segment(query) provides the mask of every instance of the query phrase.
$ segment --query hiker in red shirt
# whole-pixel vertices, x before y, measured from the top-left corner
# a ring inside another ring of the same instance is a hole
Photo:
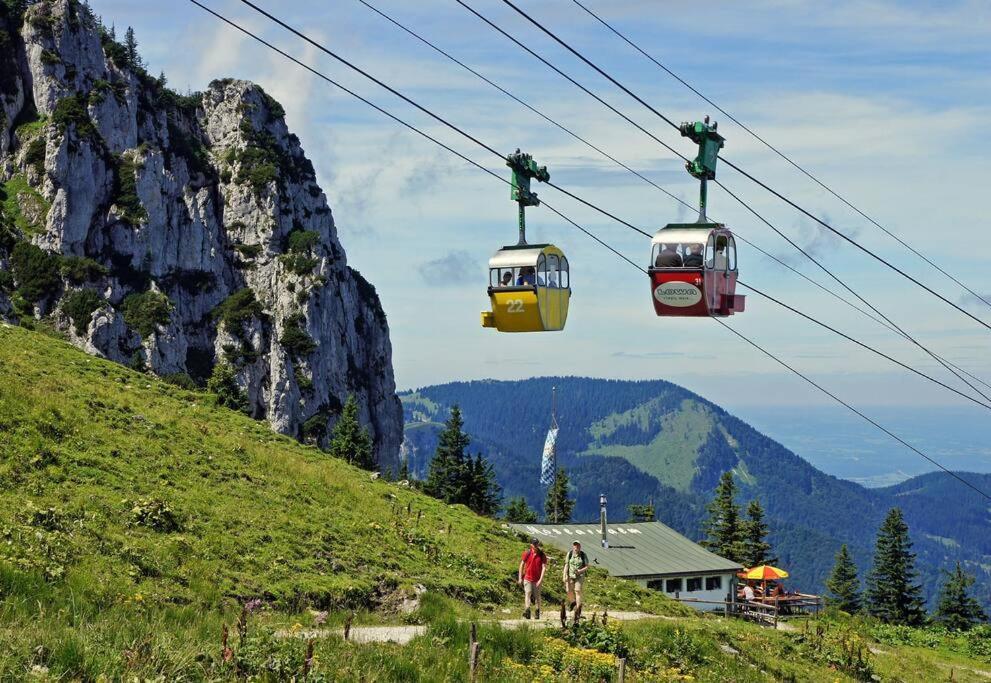
[[[540,548],[540,540],[534,537],[530,543],[530,547],[522,554],[518,572],[518,583],[524,587],[525,605],[523,616],[526,620],[531,618],[531,603],[536,607],[535,618],[539,620],[541,611],[541,587],[548,560],[547,556]]]

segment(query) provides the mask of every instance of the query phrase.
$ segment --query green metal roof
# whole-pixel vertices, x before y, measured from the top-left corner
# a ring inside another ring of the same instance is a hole
[[[591,564],[604,568],[612,575],[625,578],[735,572],[743,569],[741,565],[711,552],[659,522],[608,524],[609,549],[602,549],[599,524],[564,525],[512,524],[512,528],[530,536],[535,536],[543,543],[568,551],[573,541],[579,541]]]

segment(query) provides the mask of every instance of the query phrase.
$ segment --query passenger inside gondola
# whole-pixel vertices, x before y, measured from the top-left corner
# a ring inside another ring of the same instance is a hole
[[[512,286],[513,275],[512,270],[507,270],[503,275],[500,281],[500,287],[507,287]]]
[[[726,243],[725,238],[721,238],[716,247],[714,266],[714,269],[718,271],[725,271],[727,268]]]
[[[535,268],[532,266],[521,268],[516,284],[518,286],[534,286],[536,283],[536,279]]]
[[[662,244],[661,249],[655,260],[655,267],[683,267],[683,261],[682,257],[677,250],[677,244]]]
[[[684,267],[689,268],[703,268],[703,244],[699,243],[687,245],[687,252],[683,260]]]

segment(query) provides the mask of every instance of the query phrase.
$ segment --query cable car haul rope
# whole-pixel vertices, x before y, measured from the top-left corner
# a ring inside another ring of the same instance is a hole
[[[190,2],[318,77],[340,89],[511,188],[511,197],[518,205],[518,243],[500,248],[490,261],[489,295],[493,310],[482,314],[482,326],[513,332],[563,330],[571,294],[570,267],[564,252],[553,244],[529,244],[526,239],[525,207],[543,206],[650,278],[654,304],[657,315],[712,317],[732,333],[906,447],[991,501],[990,495],[907,442],[720,319],[744,310],[744,297],[735,293],[737,283],[830,331],[990,410],[990,406],[885,354],[754,288],[738,283],[734,234],[723,225],[706,218],[706,182],[715,179],[715,166],[724,140],[707,120],[675,127],[700,146],[696,159],[688,159],[652,135],[648,134],[687,162],[688,171],[700,181],[699,221],[687,224],[670,224],[653,234],[650,266],[645,269],[556,208],[539,200],[529,187],[534,178],[634,231],[649,236],[647,232],[551,182],[549,172],[520,150],[505,156],[466,132],[247,0],[241,2],[484,149],[500,157],[513,172],[509,181],[448,145],[365,98],[196,0]],[[907,339],[912,339],[875,308],[851,291]],[[600,100],[629,122],[644,131],[638,124]],[[461,0],[455,0],[500,31]],[[524,46],[519,44],[558,72],[564,74]],[[677,298],[699,299],[687,304]],[[522,14],[526,15],[507,0],[502,0]],[[987,383],[963,371],[978,382]],[[689,292],[689,285],[699,293]],[[943,361],[916,342],[938,360]]]

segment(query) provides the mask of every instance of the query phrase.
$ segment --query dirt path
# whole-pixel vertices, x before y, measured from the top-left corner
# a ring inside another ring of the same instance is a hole
[[[394,626],[352,626],[349,635],[349,641],[357,643],[384,642],[393,642],[399,644],[406,644],[414,638],[425,633],[428,627],[421,625],[396,625]],[[556,613],[551,616],[544,614],[540,620],[510,619],[491,621],[483,621],[479,623],[496,623],[507,629],[515,629],[525,626],[537,629],[555,628],[560,626],[559,615]],[[298,631],[287,630],[277,633],[281,637],[293,637],[305,639],[316,639],[334,636],[343,637],[343,627],[321,629],[305,629]],[[608,618],[620,621],[635,621],[655,619],[675,619],[670,617],[638,612],[617,611],[608,613]]]

